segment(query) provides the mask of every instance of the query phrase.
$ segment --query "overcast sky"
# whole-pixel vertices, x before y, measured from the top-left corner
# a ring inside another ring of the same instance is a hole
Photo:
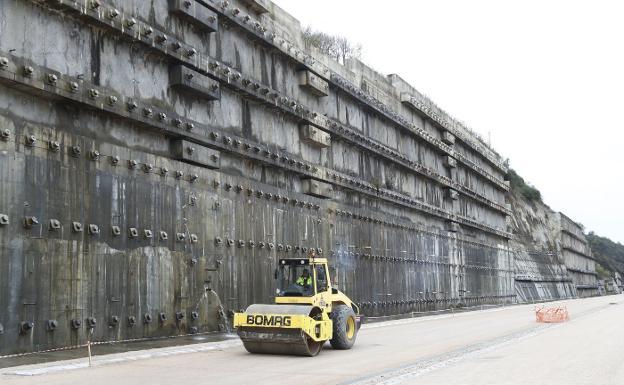
[[[419,1],[383,0],[273,0],[281,7],[299,19],[304,26],[343,36],[363,46],[363,61],[384,74],[397,73],[448,112],[491,140],[492,144],[526,180],[537,186],[549,206],[584,224],[586,229],[624,243],[623,125],[620,114],[624,107],[624,3],[615,1],[476,1],[454,0]]]

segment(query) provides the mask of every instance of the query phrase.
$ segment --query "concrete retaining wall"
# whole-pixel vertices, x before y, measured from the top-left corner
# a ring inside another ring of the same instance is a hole
[[[343,67],[318,54],[312,57],[302,48],[299,23],[270,3],[266,14],[244,2],[180,1],[46,1],[6,0],[0,12],[0,165],[0,210],[7,222],[0,226],[0,353],[26,352],[81,344],[90,336],[94,341],[121,340],[227,329],[231,313],[252,303],[272,301],[272,274],[277,258],[304,255],[312,249],[330,259],[337,284],[371,316],[437,309],[460,305],[513,303],[515,299],[513,257],[508,247],[505,169],[500,158],[477,137],[396,76],[383,77],[355,61]],[[317,78],[311,84],[299,84],[305,70]]]

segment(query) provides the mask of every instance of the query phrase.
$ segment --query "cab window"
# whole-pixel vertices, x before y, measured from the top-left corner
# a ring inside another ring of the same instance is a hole
[[[324,265],[320,265],[316,267],[316,282],[317,292],[322,292],[328,290],[328,283],[326,271]]]
[[[313,296],[314,294],[312,267],[307,264],[302,265],[298,263],[300,261],[285,261],[281,264],[276,272],[278,287],[275,294],[280,297],[287,296]]]

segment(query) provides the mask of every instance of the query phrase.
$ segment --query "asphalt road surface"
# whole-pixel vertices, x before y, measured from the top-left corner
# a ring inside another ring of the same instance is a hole
[[[410,384],[525,385],[529,384],[572,385],[578,384],[607,385],[624,385],[624,302],[621,295],[550,303],[546,306],[566,304],[572,320],[561,324],[539,324],[535,322],[534,305],[526,305],[463,313],[400,320],[366,325],[360,332],[355,347],[349,351],[335,351],[328,346],[315,358],[247,354],[238,340],[148,350],[95,357],[90,368],[84,359],[4,369],[0,370],[0,384],[86,384],[90,385],[159,384],[315,384]]]

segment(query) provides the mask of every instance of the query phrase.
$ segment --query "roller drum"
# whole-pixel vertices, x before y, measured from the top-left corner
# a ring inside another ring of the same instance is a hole
[[[296,329],[257,327],[247,327],[238,327],[238,334],[241,339],[246,350],[251,353],[309,356],[315,356],[321,351],[324,341],[315,341],[311,338],[301,329]],[[315,307],[306,305],[271,305],[255,304],[249,306],[244,313],[251,314],[284,314],[312,316]]]

